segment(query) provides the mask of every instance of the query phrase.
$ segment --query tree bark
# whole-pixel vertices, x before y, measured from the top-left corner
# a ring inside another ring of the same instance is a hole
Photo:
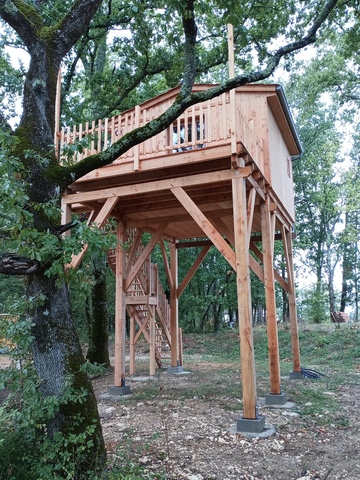
[[[109,327],[108,317],[107,298],[106,265],[104,261],[95,261],[95,270],[94,275],[95,279],[95,283],[92,290],[92,315],[90,328],[89,349],[87,355],[87,359],[92,363],[97,363],[109,367],[110,363],[108,343],[109,337],[108,333]]]
[[[34,363],[41,381],[41,392],[46,397],[56,397],[61,400],[68,393],[66,388],[70,389],[70,399],[61,402],[59,410],[47,423],[47,432],[51,439],[59,431],[65,438],[71,434],[86,434],[86,441],[92,441],[76,460],[77,466],[76,478],[82,478],[86,471],[101,471],[105,461],[105,450],[95,396],[90,381],[85,373],[80,370],[85,361],[74,325],[71,318],[70,304],[68,290],[64,283],[57,287],[55,279],[49,278],[41,274],[27,276],[27,298],[32,299],[29,312],[33,321],[32,333],[33,337],[32,348]],[[76,400],[79,395],[81,400]]]

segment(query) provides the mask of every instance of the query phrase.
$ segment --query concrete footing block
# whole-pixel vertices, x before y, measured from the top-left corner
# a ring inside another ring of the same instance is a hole
[[[302,379],[300,380],[304,379],[304,374],[303,376],[302,372],[296,372],[294,371],[289,373],[289,379],[293,380]]]
[[[265,405],[276,405],[276,406],[280,405],[284,405],[287,401],[286,395],[283,393],[279,394],[269,394],[265,395]]]
[[[265,423],[264,427],[263,427],[262,431],[258,432],[252,432],[240,430],[239,431],[237,425],[235,425],[229,429],[229,433],[232,435],[240,435],[246,438],[252,439],[253,438],[267,438],[271,436],[276,434],[276,430],[275,430],[274,426]],[[246,424],[247,425],[240,425],[241,428],[248,428],[250,427]],[[249,420],[250,422],[254,422],[254,420]],[[244,419],[239,419],[242,420]]]
[[[109,386],[108,389],[108,394],[112,396],[120,396],[129,395],[130,393],[130,387],[128,386],[124,386],[120,387],[116,386]]]
[[[183,366],[171,366],[167,368],[167,373],[174,374],[180,374],[184,372]]]
[[[237,420],[236,426],[237,432],[242,433],[240,432],[255,433],[260,433],[264,430],[265,424],[265,417],[259,416],[255,419],[251,419],[241,418]]]

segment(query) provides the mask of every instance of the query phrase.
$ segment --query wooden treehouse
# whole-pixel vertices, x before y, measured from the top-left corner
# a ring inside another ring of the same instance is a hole
[[[125,388],[125,321],[126,309],[131,320],[130,345],[130,374],[135,373],[135,344],[142,333],[150,344],[150,373],[155,374],[156,362],[161,365],[161,344],[166,342],[171,354],[170,372],[182,372],[182,353],[178,314],[179,298],[212,245],[217,248],[236,272],[237,282],[244,420],[258,420],[251,311],[250,268],[265,285],[270,373],[270,397],[282,402],[275,297],[275,280],[287,293],[289,298],[294,377],[300,373],[300,363],[294,285],[292,246],[292,232],[295,219],[293,194],[292,157],[301,154],[301,146],[282,89],[279,85],[256,84],[241,87],[188,109],[171,125],[161,133],[133,148],[110,165],[89,173],[70,186],[63,198],[64,223],[69,221],[71,214],[87,212],[91,221],[102,227],[110,216],[117,221],[118,245],[115,252],[109,252],[109,261],[116,275],[115,388]],[[58,132],[56,142],[57,149],[91,134],[91,144],[76,160],[105,149],[128,132],[145,124],[165,111],[176,98],[180,88],[175,88],[113,118],[88,123]],[[180,284],[178,278],[178,249],[201,246],[198,257]],[[151,263],[150,254],[156,244],[160,244],[171,296],[168,302],[158,279],[157,266]],[[281,241],[286,262],[286,279],[274,267],[274,241]],[[143,231],[151,235],[150,241],[144,246],[141,241]],[[208,89],[212,85],[194,85],[194,92]],[[81,260],[83,252],[71,261],[74,268]]]

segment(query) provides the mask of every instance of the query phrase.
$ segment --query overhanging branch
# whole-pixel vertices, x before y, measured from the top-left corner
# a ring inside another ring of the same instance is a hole
[[[307,33],[302,39],[285,45],[269,56],[262,69],[240,75],[228,80],[217,86],[201,92],[192,93],[192,86],[194,81],[196,68],[195,63],[196,25],[193,13],[193,0],[188,0],[186,4],[186,15],[183,19],[183,24],[185,36],[184,55],[184,76],[178,97],[166,112],[142,127],[134,130],[125,135],[117,142],[104,151],[86,158],[70,167],[60,167],[61,171],[59,173],[62,177],[64,185],[68,185],[93,170],[110,164],[134,146],[150,138],[164,130],[170,125],[190,106],[208,100],[245,84],[257,82],[267,79],[274,71],[283,57],[315,42],[317,33],[320,28],[337,4],[339,0],[329,0],[314,20]]]
[[[8,253],[0,255],[0,273],[7,275],[28,275],[36,272],[40,270],[40,264],[37,260],[24,257],[18,255],[13,253]]]

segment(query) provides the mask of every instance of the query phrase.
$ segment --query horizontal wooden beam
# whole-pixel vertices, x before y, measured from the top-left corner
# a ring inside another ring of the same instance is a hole
[[[143,183],[92,191],[66,195],[62,198],[64,204],[80,203],[98,200],[103,200],[115,197],[124,197],[133,195],[144,194],[151,192],[181,187],[182,188],[198,185],[223,182],[238,178],[245,177],[251,174],[251,167],[240,167],[242,168],[214,172],[203,174],[196,174],[191,176],[185,177],[172,178],[164,180]]]
[[[140,155],[139,159],[142,173],[149,171],[172,167],[192,165],[196,168],[196,163],[208,162],[214,160],[218,160],[222,158],[231,157],[230,140],[227,140],[223,145],[211,146],[201,149],[188,150],[183,152],[169,153],[166,155],[162,154],[157,156]],[[112,164],[104,168],[97,169],[85,175],[76,181],[75,186],[79,185],[79,189],[82,183],[94,180],[98,181],[105,180],[122,175],[134,174],[134,169],[133,158],[129,156],[129,160],[123,159],[120,161],[116,161]],[[237,148],[240,150],[240,146]]]
[[[262,242],[262,235],[252,235],[250,238],[250,242]],[[275,234],[274,236],[274,240],[283,240],[282,234]],[[296,233],[292,232],[291,236],[293,240],[295,237],[296,239]]]

